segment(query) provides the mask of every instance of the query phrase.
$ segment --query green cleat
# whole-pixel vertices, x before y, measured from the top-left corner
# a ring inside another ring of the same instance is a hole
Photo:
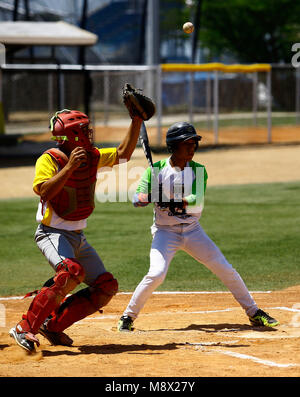
[[[119,321],[118,324],[118,331],[121,332],[129,332],[134,330],[133,325],[133,319],[129,316],[122,316]]]
[[[281,323],[275,319],[268,315],[269,314],[260,309],[258,309],[254,315],[253,317],[249,317],[249,319],[252,325],[255,326],[259,326],[274,327],[279,325]]]

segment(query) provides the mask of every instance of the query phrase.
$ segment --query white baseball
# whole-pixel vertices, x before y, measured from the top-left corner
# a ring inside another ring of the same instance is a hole
[[[194,27],[193,23],[189,22],[186,22],[185,24],[184,22],[183,29],[184,32],[189,34],[193,32],[194,31]]]

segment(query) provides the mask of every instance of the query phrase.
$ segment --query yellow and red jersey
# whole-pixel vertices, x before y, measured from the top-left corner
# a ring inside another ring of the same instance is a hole
[[[41,201],[39,204],[36,216],[37,222],[45,224],[45,225],[60,229],[71,230],[80,230],[86,227],[87,223],[87,218],[76,220],[68,220],[64,219],[57,214],[50,202],[45,202]],[[60,169],[58,162],[48,153],[44,153],[37,160],[35,168],[35,176],[33,184],[33,189],[35,193],[39,195],[39,185],[56,175]],[[97,149],[100,155],[97,167],[99,169],[105,167],[111,167],[116,163],[117,152],[116,148],[107,148],[103,149]]]

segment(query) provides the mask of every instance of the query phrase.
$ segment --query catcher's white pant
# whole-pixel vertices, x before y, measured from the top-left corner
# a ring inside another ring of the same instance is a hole
[[[35,235],[35,240],[38,247],[55,271],[59,263],[66,258],[76,258],[84,268],[85,274],[84,284],[91,285],[97,279],[99,275],[103,274],[106,270],[101,259],[95,250],[87,241],[83,232],[79,233],[50,227],[40,224],[37,228]]]
[[[226,259],[220,250],[210,238],[208,237],[199,223],[195,224],[182,224],[174,226],[159,227],[154,235],[150,252],[150,267],[148,272],[136,288],[134,293],[127,307],[124,312],[124,315],[128,315],[135,320],[139,313],[152,293],[165,279],[171,261],[177,251],[182,250],[188,253],[198,261],[203,264],[217,276],[231,292],[236,299],[245,311],[248,316],[253,316],[258,308],[242,279],[238,273]]]

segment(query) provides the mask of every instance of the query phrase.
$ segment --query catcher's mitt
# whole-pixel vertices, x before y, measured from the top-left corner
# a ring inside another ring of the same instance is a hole
[[[123,94],[122,92],[123,101],[128,110],[130,117],[133,118],[136,116],[138,116],[144,120],[148,120],[154,115],[155,111],[155,105],[151,99],[142,94],[142,90],[136,89],[132,86],[130,84],[126,83],[123,88]]]

